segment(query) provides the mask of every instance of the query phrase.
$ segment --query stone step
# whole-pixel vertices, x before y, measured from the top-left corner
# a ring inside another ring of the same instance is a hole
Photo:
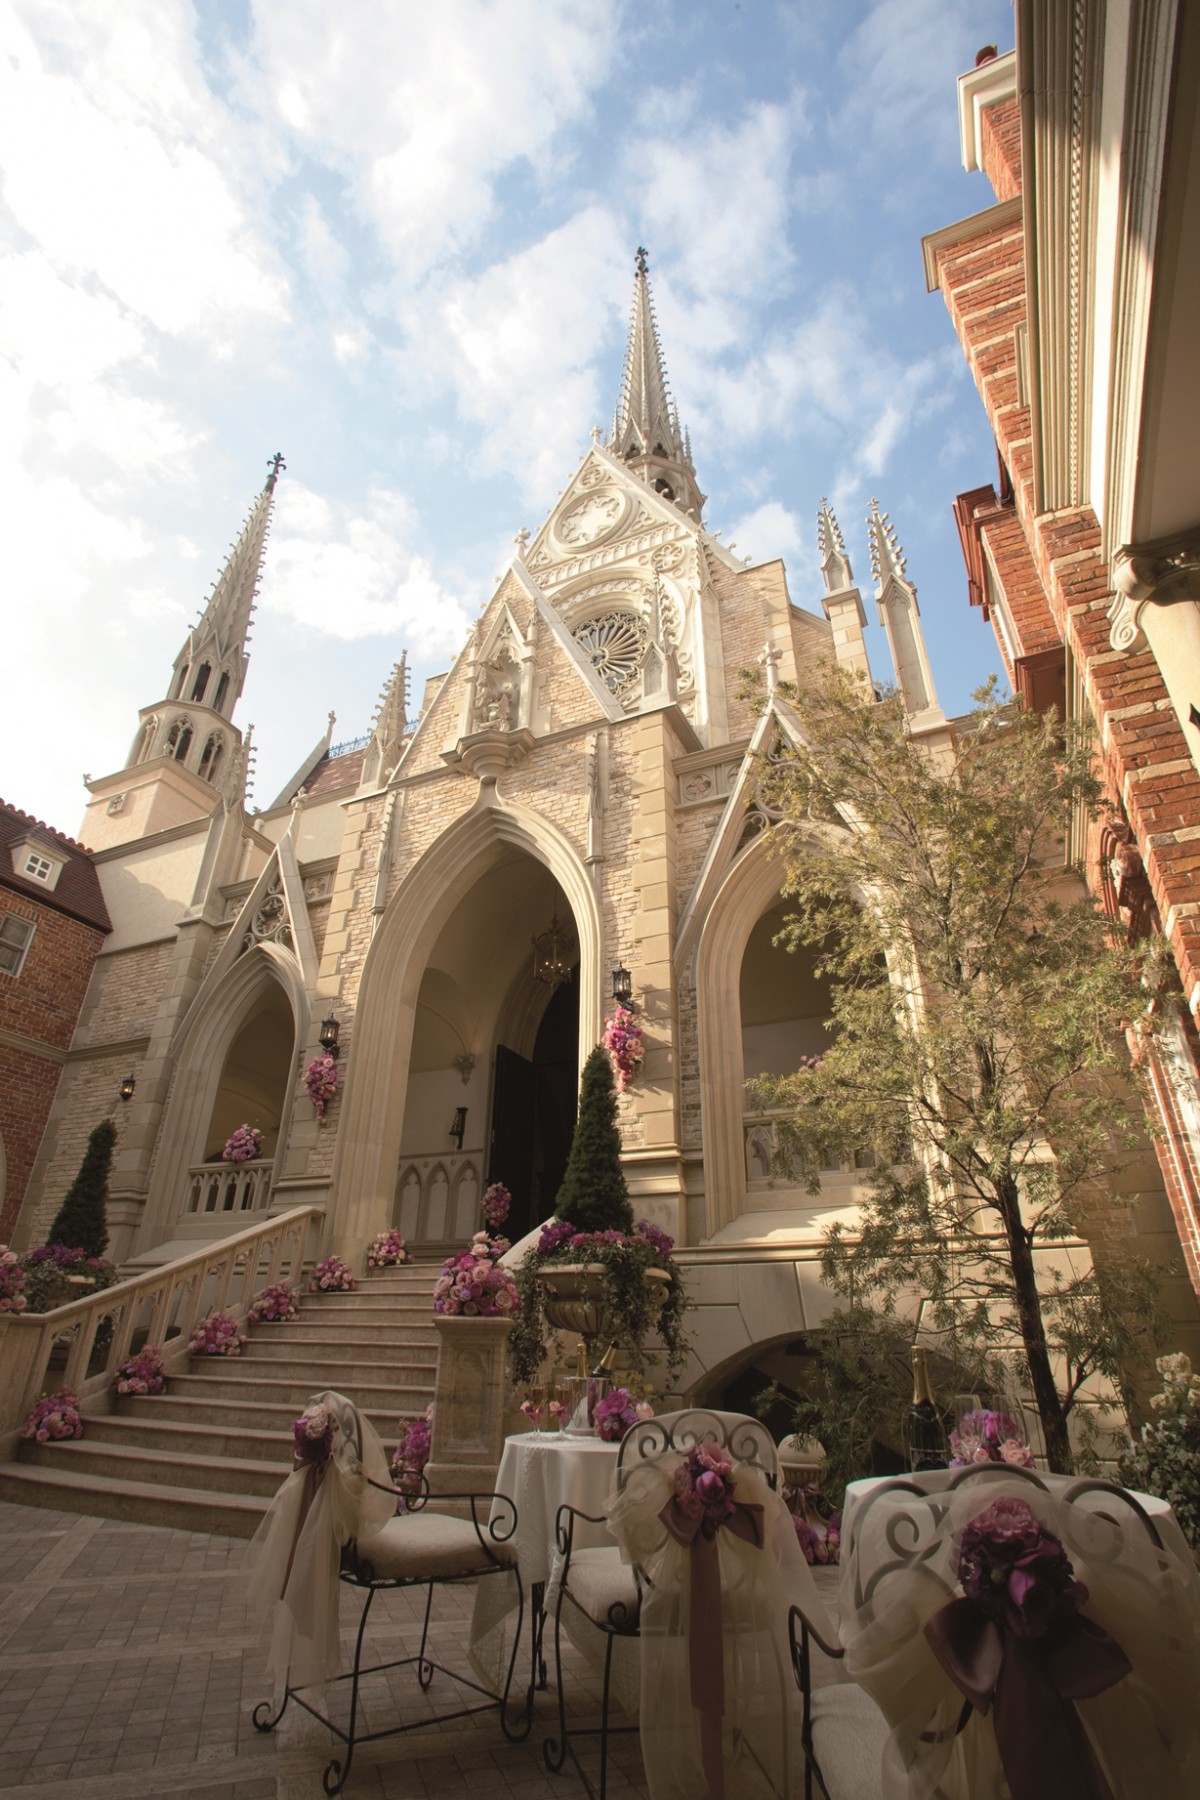
[[[251,1366],[239,1359],[237,1366],[221,1373],[196,1372],[170,1379],[170,1395],[210,1400],[222,1406],[231,1401],[258,1400],[269,1404],[294,1405],[296,1397],[324,1389],[344,1393],[367,1411],[393,1406],[399,1395],[409,1391],[433,1392],[432,1372],[425,1382],[417,1372],[410,1379],[407,1371],[398,1369],[392,1379],[388,1370],[361,1363],[339,1364],[323,1361],[307,1371],[283,1371],[282,1365],[266,1362]],[[281,1370],[279,1376],[265,1371]]]
[[[324,1318],[260,1324],[250,1327],[248,1351],[257,1351],[260,1346],[303,1345],[312,1340],[351,1344],[367,1348],[373,1355],[377,1347],[392,1345],[403,1348],[425,1348],[436,1354],[436,1338],[427,1323],[414,1321],[368,1321],[354,1317],[346,1321],[344,1329],[338,1328],[335,1322]]]
[[[18,1462],[0,1465],[0,1500],[45,1508],[239,1538],[251,1538],[269,1504],[263,1496],[201,1490],[78,1474],[60,1464],[50,1466]]]
[[[357,1317],[431,1322],[434,1316],[431,1297],[416,1293],[366,1293],[355,1294],[307,1295],[302,1298],[298,1316],[300,1320],[320,1316],[352,1318]]]
[[[197,1456],[222,1457],[236,1463],[259,1461],[288,1464],[292,1454],[292,1436],[290,1428],[231,1427],[199,1416],[187,1421],[169,1420],[154,1412],[155,1399],[151,1399],[141,1413],[124,1410],[134,1402],[122,1399],[118,1413],[86,1419],[86,1439],[101,1443],[113,1443],[171,1452],[180,1468]],[[387,1429],[394,1434],[395,1420],[386,1420]]]
[[[280,1361],[291,1365],[302,1361],[310,1363],[324,1356],[332,1362],[362,1361],[378,1367],[404,1365],[434,1368],[437,1360],[436,1346],[430,1343],[428,1336],[412,1331],[412,1342],[365,1338],[358,1333],[344,1335],[324,1330],[298,1334],[253,1336],[237,1360],[241,1364],[251,1361]],[[281,1334],[288,1331],[286,1326],[275,1328]]]
[[[290,1441],[276,1461],[190,1454],[184,1466],[174,1452],[100,1440],[89,1431],[85,1438],[44,1445],[22,1444],[19,1459],[22,1464],[73,1470],[86,1478],[98,1476],[115,1481],[172,1486],[184,1472],[188,1487],[209,1492],[228,1492],[235,1476],[237,1492],[270,1500],[290,1471],[292,1462]]]
[[[153,1407],[158,1417],[175,1422],[194,1422],[207,1426],[258,1429],[264,1432],[288,1430],[305,1405],[309,1395],[303,1392],[299,1398],[280,1397],[274,1401],[233,1397],[215,1402],[210,1395],[194,1396],[170,1391],[162,1396],[140,1398],[136,1405]],[[354,1392],[347,1396],[361,1406],[386,1442],[395,1432],[396,1421],[400,1416],[413,1417],[423,1413],[434,1395],[431,1388],[396,1389],[384,1402],[373,1402]]]

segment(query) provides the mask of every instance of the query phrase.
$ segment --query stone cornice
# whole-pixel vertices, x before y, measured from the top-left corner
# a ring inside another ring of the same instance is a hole
[[[1005,229],[1022,222],[1022,198],[1017,196],[921,237],[921,244],[927,291],[934,292],[940,290],[939,253],[998,229]]]
[[[982,113],[987,107],[1015,96],[1017,90],[1016,50],[996,56],[958,77],[958,105],[963,168],[970,172],[983,169],[980,149],[980,125]]]

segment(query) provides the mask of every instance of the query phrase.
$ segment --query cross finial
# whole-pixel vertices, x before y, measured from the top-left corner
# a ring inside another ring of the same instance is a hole
[[[517,546],[520,553],[523,554],[530,540],[530,533],[528,528],[522,527],[515,535],[513,541]]]
[[[268,466],[271,471],[268,481],[268,486],[273,489],[280,473],[286,469],[286,463],[282,452],[276,452],[274,456],[268,460]]]
[[[645,247],[639,246],[637,249],[635,259],[635,269],[638,274],[645,275],[648,273],[648,253]]]

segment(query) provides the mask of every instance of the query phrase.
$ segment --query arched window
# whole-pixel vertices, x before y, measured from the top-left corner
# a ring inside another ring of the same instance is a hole
[[[211,782],[215,780],[216,774],[222,758],[224,745],[223,738],[217,733],[213,733],[206,742],[199,766],[198,772],[201,778]]]
[[[182,697],[187,681],[190,670],[189,665],[185,664],[181,670],[176,685],[175,692],[173,697],[177,698]]]
[[[208,663],[204,663],[198,669],[191,695],[192,702],[198,703],[202,701],[212,668]]]
[[[181,762],[186,758],[192,741],[193,731],[189,722],[183,718],[173,724],[168,735],[165,746],[165,753]]]
[[[213,703],[214,710],[220,711],[228,691],[230,683],[230,675],[228,671],[223,671],[220,676]]]

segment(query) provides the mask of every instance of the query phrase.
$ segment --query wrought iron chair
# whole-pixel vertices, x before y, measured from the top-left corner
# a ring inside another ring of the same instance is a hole
[[[554,1614],[554,1650],[559,1709],[559,1736],[547,1738],[542,1749],[548,1770],[561,1773],[568,1755],[591,1800],[605,1800],[608,1771],[609,1734],[638,1731],[639,1725],[612,1726],[609,1722],[614,1648],[618,1642],[639,1637],[643,1594],[650,1583],[643,1568],[625,1563],[617,1547],[575,1548],[574,1536],[577,1523],[601,1524],[603,1519],[564,1504],[559,1510],[555,1531],[560,1558]],[[716,1439],[736,1461],[758,1468],[772,1490],[778,1490],[779,1470],[776,1446],[765,1426],[745,1415],[690,1408],[640,1423],[628,1432],[620,1445],[615,1478],[616,1492],[622,1492],[635,1466],[674,1450],[683,1453],[705,1439]],[[569,1623],[576,1619],[604,1636],[601,1718],[598,1726],[568,1726],[562,1655],[564,1612]],[[594,1787],[579,1758],[574,1740],[599,1736],[600,1744],[598,1787]]]
[[[307,1566],[318,1572],[322,1557],[338,1583],[362,1592],[363,1604],[356,1631],[352,1669],[323,1679],[308,1666],[296,1682],[285,1649],[275,1699],[259,1702],[251,1717],[257,1730],[274,1729],[291,1700],[327,1727],[346,1749],[331,1759],[322,1774],[325,1794],[338,1794],[348,1779],[356,1745],[496,1709],[504,1735],[512,1742],[524,1741],[532,1725],[532,1691],[514,1723],[507,1714],[524,1613],[524,1594],[513,1545],[517,1510],[507,1497],[493,1494],[437,1495],[435,1504],[453,1500],[469,1507],[467,1519],[429,1510],[429,1490],[423,1476],[408,1480],[400,1490],[369,1472],[387,1464],[375,1433],[352,1402],[339,1395],[323,1394],[316,1400],[336,1404],[336,1430],[342,1435],[322,1474],[336,1489],[316,1528]],[[506,1574],[517,1583],[517,1623],[502,1689],[498,1693],[432,1659],[428,1648],[434,1587]],[[420,1689],[427,1692],[436,1672],[484,1697],[481,1701],[376,1730],[361,1729],[360,1686],[367,1677],[413,1665]],[[374,1599],[381,1591],[422,1587],[427,1590],[420,1639],[415,1653],[363,1666],[364,1642]],[[275,1500],[283,1504],[281,1536],[288,1562],[279,1599],[287,1607],[307,1515],[318,1510],[293,1490],[290,1514],[287,1509],[289,1483],[308,1480],[314,1490],[320,1486],[301,1470],[289,1477]],[[324,1691],[350,1683],[349,1717],[345,1726],[321,1707]],[[391,1515],[379,1524],[380,1501],[371,1502],[372,1493],[392,1499]],[[329,1596],[336,1653],[337,1585]]]
[[[812,1686],[812,1644],[834,1662],[845,1658],[845,1648],[827,1641],[825,1635],[800,1607],[793,1605],[789,1611],[789,1631],[792,1665],[803,1702],[801,1742],[805,1760],[805,1800],[813,1800],[814,1780],[825,1800],[877,1800],[881,1793],[881,1761],[889,1727],[880,1709],[865,1691],[849,1680]]]

